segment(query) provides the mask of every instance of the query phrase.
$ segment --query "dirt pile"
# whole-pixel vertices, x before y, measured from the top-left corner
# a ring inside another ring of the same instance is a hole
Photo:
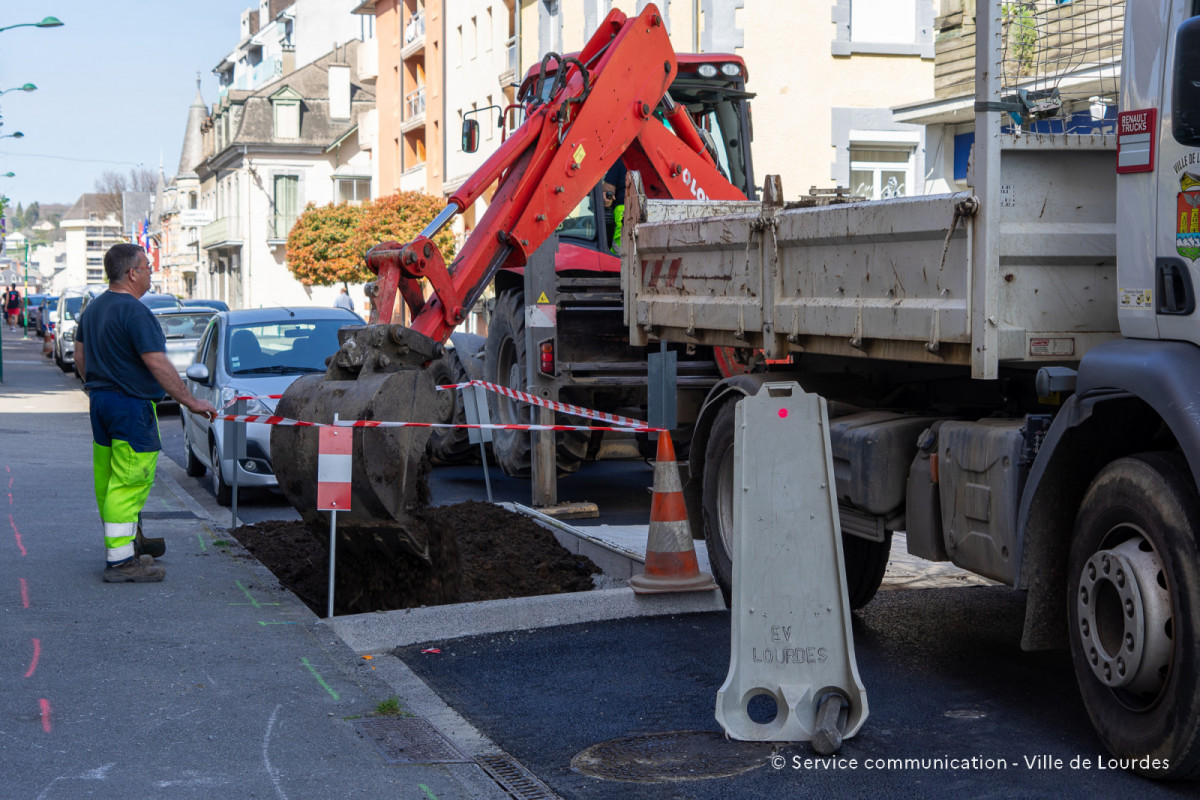
[[[473,501],[428,509],[421,511],[437,551],[436,568],[408,555],[383,558],[377,553],[338,543],[335,595],[337,615],[452,603],[590,590],[593,586],[591,575],[601,572],[588,558],[571,554],[558,543],[552,533],[526,517],[487,503]],[[328,572],[328,527],[311,527],[302,522],[278,521],[242,526],[230,532],[247,550],[317,614],[326,615]]]

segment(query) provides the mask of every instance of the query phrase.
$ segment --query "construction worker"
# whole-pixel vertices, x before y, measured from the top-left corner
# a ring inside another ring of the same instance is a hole
[[[617,255],[620,251],[625,207],[624,201],[625,175],[627,171],[622,162],[618,161],[608,171],[602,183],[604,210],[606,229],[609,239],[609,251]]]
[[[108,290],[92,300],[82,314],[75,335],[75,362],[90,398],[95,492],[104,531],[107,565],[102,578],[108,582],[141,582],[162,581],[166,570],[153,559],[165,551],[163,540],[141,538],[138,517],[153,485],[158,455],[161,447],[155,404],[165,393],[193,412],[215,418],[216,410],[210,403],[192,396],[165,353],[165,336],[153,313],[139,299],[150,289],[151,269],[144,249],[128,242],[112,246],[104,256],[104,269],[109,282]]]

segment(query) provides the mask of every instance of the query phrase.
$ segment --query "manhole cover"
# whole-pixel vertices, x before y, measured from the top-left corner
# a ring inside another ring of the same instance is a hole
[[[572,758],[572,767],[589,776],[616,781],[650,783],[708,779],[734,776],[765,765],[772,750],[771,744],[727,740],[723,734],[703,731],[678,731],[630,736],[593,745]]]
[[[430,723],[424,719],[412,717],[408,718],[376,718],[356,721],[355,725],[364,736],[370,740],[389,764],[439,763],[471,763],[471,759],[467,758]]]

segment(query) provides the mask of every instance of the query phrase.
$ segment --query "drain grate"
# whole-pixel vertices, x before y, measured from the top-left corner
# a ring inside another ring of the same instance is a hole
[[[473,763],[466,757],[429,722],[421,718],[409,717],[405,718],[377,718],[355,721],[355,725],[363,736],[370,740],[388,764],[449,763]]]
[[[608,780],[643,783],[669,782],[729,777],[763,766],[773,751],[772,744],[728,740],[720,733],[700,731],[677,731],[630,736],[597,744],[577,754],[572,760],[572,767],[586,775]]]
[[[477,756],[476,761],[495,782],[515,800],[560,800],[557,795],[506,753]]]

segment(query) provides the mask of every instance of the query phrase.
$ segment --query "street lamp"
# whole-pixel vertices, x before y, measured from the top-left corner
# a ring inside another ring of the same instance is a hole
[[[4,135],[0,135],[0,139],[7,138],[14,138],[19,139],[24,137],[23,132],[19,131],[13,132],[15,133]]]
[[[0,91],[0,95],[6,94],[13,91],[31,92],[38,89],[35,84],[27,83],[19,87],[14,87]]]
[[[48,16],[38,22],[34,23],[25,23],[4,27],[0,27],[0,32],[20,27],[30,26],[42,28],[59,27],[65,24],[55,17]]]

